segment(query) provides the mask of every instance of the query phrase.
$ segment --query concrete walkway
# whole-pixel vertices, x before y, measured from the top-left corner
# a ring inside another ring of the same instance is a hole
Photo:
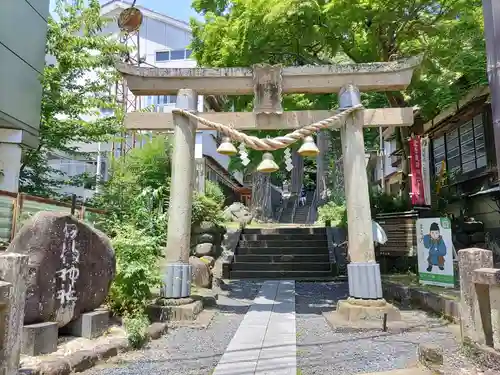
[[[276,281],[265,281],[253,304],[248,311],[214,371],[212,375],[296,375],[296,352],[295,289],[295,281]]]

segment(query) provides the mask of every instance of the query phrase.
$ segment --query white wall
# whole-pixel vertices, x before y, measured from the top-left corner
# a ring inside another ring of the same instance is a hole
[[[47,19],[49,12],[49,0],[24,1],[16,0],[1,0],[0,13],[0,128],[22,129],[37,138],[40,121],[40,108],[42,89],[39,79],[40,74],[43,73],[47,27]],[[31,148],[37,145],[30,144]]]
[[[396,150],[397,148],[396,140],[393,140],[384,142],[385,154],[384,158],[385,176],[386,177],[399,170],[399,168],[396,168],[391,165],[392,164],[390,154]],[[382,172],[380,168],[380,162],[378,159],[377,163],[375,175],[375,180],[378,181],[382,178]]]

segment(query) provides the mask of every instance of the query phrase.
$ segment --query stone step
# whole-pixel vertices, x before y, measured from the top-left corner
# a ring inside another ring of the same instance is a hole
[[[326,234],[265,234],[247,234],[243,233],[240,238],[241,241],[263,241],[261,240],[282,241],[294,240],[301,241],[327,241]]]
[[[307,253],[309,254],[279,255],[235,255],[234,260],[235,263],[277,263],[300,262],[306,262],[319,263],[324,262],[329,263],[329,254],[327,253],[318,255],[314,255]]]
[[[307,279],[311,280],[318,279],[331,278],[332,276],[331,271],[250,271],[246,270],[244,271],[231,271],[230,276],[231,279],[261,279],[265,280],[280,279],[287,279],[291,280],[300,279]]]
[[[239,246],[247,248],[258,248],[281,247],[285,248],[298,247],[323,247],[327,248],[327,242],[326,238],[322,240],[312,240],[307,241],[299,240],[270,240],[248,241],[239,241]]]
[[[328,255],[328,249],[325,243],[324,246],[318,247],[257,247],[238,247],[236,250],[236,255],[273,255],[277,256],[284,255]]]
[[[295,235],[304,234],[322,234],[326,235],[326,229],[323,227],[311,227],[291,226],[286,227],[264,228],[248,228],[243,231],[243,234],[297,234]]]
[[[244,263],[236,262],[231,265],[231,271],[331,271],[330,263],[322,262],[324,263],[299,262],[267,263]]]

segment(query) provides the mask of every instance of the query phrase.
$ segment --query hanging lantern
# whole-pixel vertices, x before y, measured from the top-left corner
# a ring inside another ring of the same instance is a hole
[[[278,165],[275,162],[272,153],[268,152],[267,152],[263,154],[262,162],[258,165],[257,170],[258,172],[267,173],[272,173],[278,171],[279,169]]]
[[[220,145],[217,149],[218,153],[223,155],[232,156],[236,155],[239,152],[231,142],[231,139],[228,137],[224,137]]]
[[[320,152],[314,141],[314,138],[311,136],[306,136],[302,145],[298,151],[299,154],[304,157],[316,157]]]

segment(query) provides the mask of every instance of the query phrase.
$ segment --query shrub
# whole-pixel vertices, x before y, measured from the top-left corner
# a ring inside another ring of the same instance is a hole
[[[196,225],[204,221],[210,222],[215,224],[220,225],[224,223],[224,219],[222,213],[222,209],[221,205],[211,198],[205,195],[201,194],[195,194],[194,196],[192,208],[192,225]]]
[[[382,213],[405,212],[409,207],[409,200],[401,197],[392,195],[384,192],[375,191],[370,193],[371,212],[373,218],[378,214]]]
[[[225,197],[220,185],[209,180],[208,180],[206,181],[205,182],[205,196],[212,199],[214,201],[221,207],[223,206],[225,199]]]
[[[142,347],[147,342],[148,338],[148,328],[150,323],[148,317],[143,313],[136,313],[132,315],[126,315],[123,319],[128,341],[132,348],[138,349]]]
[[[160,287],[161,283],[159,272],[158,257],[158,247],[157,240],[153,237],[146,235],[143,230],[139,230],[129,223],[116,230],[116,235],[112,240],[112,244],[115,250],[117,263],[116,268],[117,272],[108,297],[108,303],[112,311],[119,315],[132,315],[144,313],[147,304],[151,299],[151,288]]]
[[[347,213],[345,205],[341,205],[331,201],[318,208],[318,222],[325,224],[327,221],[331,221],[332,226],[345,227],[347,226]]]

